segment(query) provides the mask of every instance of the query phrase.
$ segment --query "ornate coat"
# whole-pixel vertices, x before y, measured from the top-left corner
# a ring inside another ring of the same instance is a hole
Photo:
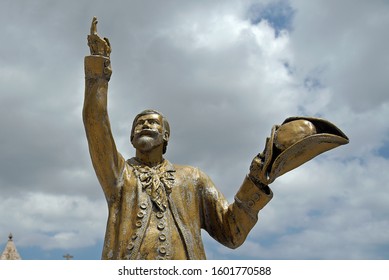
[[[112,135],[107,110],[107,99],[108,79],[104,73],[104,68],[110,63],[108,59],[100,56],[88,56],[85,60],[85,71],[86,75],[83,117],[92,162],[107,201],[109,211],[104,244],[102,255],[102,259],[137,259],[153,210],[153,206],[150,197],[140,183],[134,167],[130,161],[126,161],[117,150]],[[217,190],[209,177],[197,168],[186,166],[174,165],[167,162],[165,169],[172,174],[171,191],[168,195],[168,205],[174,224],[161,224],[161,228],[166,231],[178,230],[187,259],[206,259],[201,236],[201,229],[206,230],[214,239],[231,248],[236,248],[242,244],[258,219],[258,212],[272,199],[272,191],[268,188],[262,189],[256,186],[248,177],[244,178],[243,182],[235,197],[234,202],[230,205],[222,194]],[[161,255],[167,254],[164,250],[158,250]],[[170,247],[175,244],[165,244]]]

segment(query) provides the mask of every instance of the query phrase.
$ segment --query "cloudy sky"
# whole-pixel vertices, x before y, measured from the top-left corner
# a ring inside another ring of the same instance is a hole
[[[109,91],[109,111],[113,133],[119,150],[125,157],[133,157],[134,151],[128,140],[133,117],[143,109],[154,108],[164,113],[170,121],[172,132],[166,158],[175,163],[196,166],[210,175],[216,185],[231,202],[247,171],[253,156],[261,151],[273,125],[282,123],[289,116],[313,116],[325,118],[336,124],[350,139],[350,144],[330,151],[277,179],[271,186],[275,197],[261,212],[259,221],[243,246],[233,251],[223,247],[203,233],[208,259],[389,259],[389,77],[389,2],[385,0],[355,1],[305,1],[299,0],[253,1],[101,1],[27,1],[1,0],[0,21],[2,41],[0,51],[0,250],[4,248],[10,231],[23,259],[60,259],[68,252],[76,259],[100,259],[108,208],[90,161],[81,115],[84,90],[83,58],[90,53],[86,41],[92,17],[98,16],[98,34],[109,38],[113,49],[111,56],[113,71]]]

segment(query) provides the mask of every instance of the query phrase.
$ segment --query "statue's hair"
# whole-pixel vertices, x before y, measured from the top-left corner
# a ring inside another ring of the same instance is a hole
[[[146,115],[155,114],[157,114],[161,116],[162,117],[163,125],[163,133],[164,135],[167,131],[168,136],[170,136],[170,126],[168,121],[164,116],[163,114],[153,109],[146,109],[138,114],[134,119],[132,126],[130,140],[132,144],[132,142],[134,137],[134,133],[135,125],[139,117]],[[163,152],[163,154],[165,154],[167,149],[168,141],[164,141]]]

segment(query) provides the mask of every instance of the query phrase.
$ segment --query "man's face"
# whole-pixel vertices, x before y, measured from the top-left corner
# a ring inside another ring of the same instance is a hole
[[[166,139],[167,135],[164,135],[163,118],[158,114],[148,114],[139,117],[136,121],[134,125],[134,136],[132,142],[133,146],[143,152],[147,152],[160,145],[163,144]]]

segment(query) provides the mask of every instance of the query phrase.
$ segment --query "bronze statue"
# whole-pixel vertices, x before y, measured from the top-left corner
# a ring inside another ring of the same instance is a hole
[[[288,119],[280,126],[274,126],[263,153],[256,156],[251,164],[249,172],[238,191],[232,204],[228,203],[222,194],[218,191],[209,177],[197,168],[173,164],[164,158],[170,134],[169,122],[162,114],[154,110],[145,110],[136,116],[131,131],[131,142],[136,150],[136,156],[127,160],[117,151],[111,130],[107,110],[107,100],[108,84],[112,71],[110,61],[111,46],[108,39],[99,37],[96,30],[97,20],[94,16],[88,41],[92,55],[85,57],[85,94],[83,117],[91,158],[96,174],[105,194],[109,210],[102,259],[206,259],[200,232],[203,228],[217,241],[231,248],[235,248],[241,245],[258,220],[258,213],[272,198],[273,194],[268,186],[274,179],[325,151],[348,142],[347,137],[332,124],[322,119],[297,117]]]

